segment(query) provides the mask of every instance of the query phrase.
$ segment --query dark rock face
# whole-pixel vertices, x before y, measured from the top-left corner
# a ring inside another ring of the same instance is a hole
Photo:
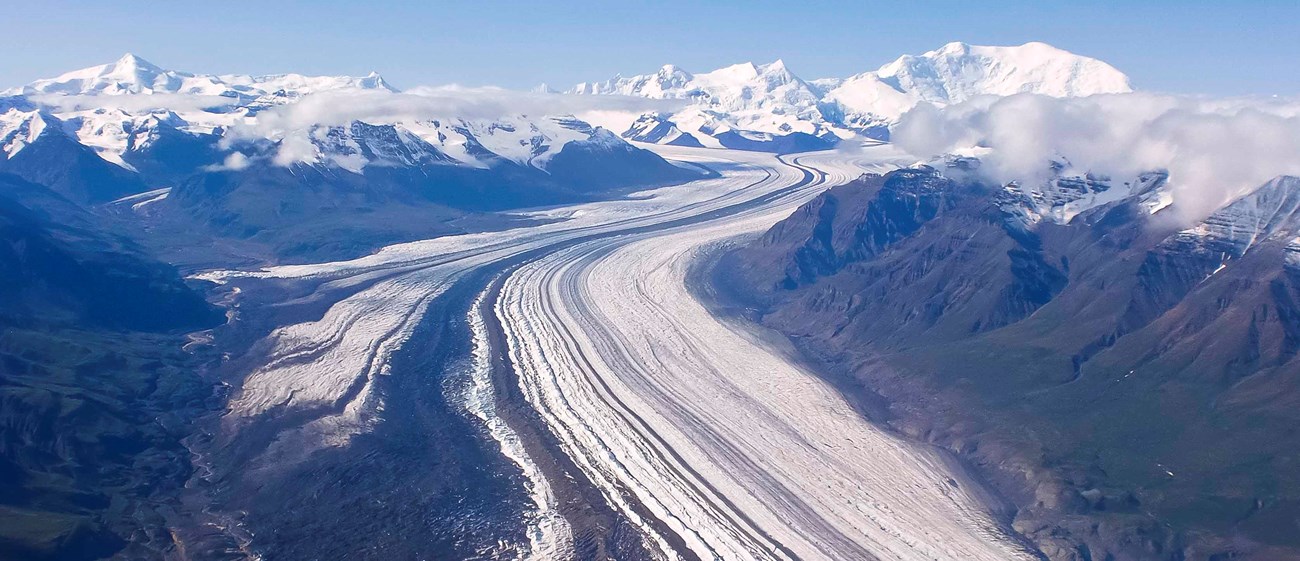
[[[1021,508],[1012,524],[1054,559],[1200,559],[1228,555],[1249,559],[1300,559],[1300,479],[1295,450],[1300,448],[1300,364],[1294,359],[1300,340],[1300,270],[1296,265],[1300,180],[1285,177],[1222,209],[1194,229],[1180,231],[1129,198],[1085,212],[1067,223],[1026,223],[1003,190],[962,179],[961,172],[920,169],[867,177],[827,192],[727,259],[755,289],[748,296],[767,309],[762,321],[792,336],[847,383],[872,389],[889,400],[889,421],[905,433],[952,448],[981,470]]]
[[[610,132],[602,129],[593,133],[591,140],[567,144],[547,164],[546,169],[552,179],[577,191],[587,193],[607,191],[611,189],[680,183],[701,177],[700,173],[675,166],[652,152],[634,147],[620,140]]]
[[[733,149],[784,154],[831,149],[838,143],[839,139],[830,133],[820,136],[815,136],[807,133],[793,132],[782,135],[775,135],[751,132],[744,135],[733,130],[729,130],[713,135],[725,148]]]
[[[195,173],[222,163],[223,155],[218,145],[220,137],[213,134],[200,134],[183,131],[174,127],[160,124],[153,129],[151,142],[146,146],[139,147],[133,146],[123,154],[123,159],[138,171],[140,179],[153,188],[170,187],[176,185]]]
[[[130,246],[99,232],[69,229],[47,221],[29,209],[7,197],[0,196],[0,288],[6,297],[0,304],[0,316],[10,323],[46,325],[64,323],[86,328],[155,332],[197,328],[219,322],[219,314],[196,293],[182,283],[176,270],[132,251]],[[0,193],[40,189],[10,176],[0,175]]]

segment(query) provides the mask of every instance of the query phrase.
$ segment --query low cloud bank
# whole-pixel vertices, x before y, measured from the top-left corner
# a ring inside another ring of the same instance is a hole
[[[222,142],[228,147],[242,140],[269,138],[279,140],[280,144],[273,160],[279,166],[312,158],[315,150],[309,135],[318,126],[341,126],[356,121],[377,125],[444,119],[493,120],[514,115],[525,115],[530,117],[559,116],[595,112],[639,112],[675,109],[681,102],[625,96],[576,96],[512,91],[496,88],[468,88],[456,86],[418,88],[401,93],[378,91],[348,91],[322,92],[306,96],[294,103],[274,107],[258,113],[256,119],[233,128]]]
[[[170,93],[153,93],[149,94],[104,95],[68,95],[46,94],[30,96],[31,101],[58,111],[76,111],[106,109],[115,109],[134,114],[163,110],[182,112],[195,111],[207,111],[227,108],[235,103],[233,99],[227,97],[206,95]]]
[[[1029,183],[1046,179],[1051,160],[1068,160],[1072,172],[1088,172],[1123,179],[1145,171],[1168,170],[1175,207],[1185,220],[1196,220],[1279,175],[1300,175],[1300,104],[1293,100],[1261,99],[1215,100],[1135,93],[1061,99],[1029,94],[998,98],[980,98],[941,109],[925,103],[905,114],[890,136],[896,146],[922,160],[981,147],[982,172],[992,181]]]
[[[658,100],[627,96],[576,96],[512,91],[498,88],[469,88],[456,86],[418,88],[399,93],[376,91],[345,91],[323,92],[307,96],[295,103],[275,107],[259,113],[256,123],[248,125],[247,132],[263,137],[280,132],[298,130],[320,125],[343,125],[357,120],[371,124],[388,124],[421,120],[442,119],[490,120],[512,115],[526,115],[532,117],[568,115],[592,111],[618,111],[639,112],[676,109],[682,102],[674,100]]]

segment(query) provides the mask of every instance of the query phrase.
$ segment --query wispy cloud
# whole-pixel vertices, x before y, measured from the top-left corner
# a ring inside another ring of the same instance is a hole
[[[50,94],[30,96],[29,101],[61,111],[75,111],[101,109],[118,109],[133,114],[167,110],[179,112],[204,111],[231,106],[236,102],[230,98],[221,96],[171,93],[153,93],[149,94],[106,95],[54,95]]]

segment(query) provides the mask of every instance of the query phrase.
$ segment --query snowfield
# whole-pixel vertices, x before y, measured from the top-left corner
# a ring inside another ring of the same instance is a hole
[[[252,271],[217,271],[202,276],[247,290],[288,279],[317,283],[308,298],[333,303],[320,319],[279,327],[257,348],[270,350],[233,396],[227,417],[232,430],[254,419],[291,412],[309,419],[281,433],[265,460],[306,457],[312,450],[343,445],[383,418],[383,396],[373,380],[390,373],[387,359],[410,337],[429,304],[470,273],[500,267],[505,275],[492,317],[482,317],[476,304],[465,319],[473,336],[469,389],[449,399],[480,422],[504,455],[521,468],[535,506],[527,558],[571,557],[573,540],[550,486],[510,427],[496,415],[488,357],[488,328],[500,328],[519,388],[567,455],[614,508],[642,530],[647,544],[667,558],[768,559],[1031,559],[985,510],[988,496],[941,455],[867,424],[831,387],[758,338],[748,325],[713,317],[688,291],[685,274],[692,263],[718,243],[761,232],[828,187],[898,165],[902,158],[888,146],[782,157],[737,151],[653,146],[665,158],[708,165],[722,176],[611,201],[534,211],[535,216],[557,219],[544,225],[401,244],[357,260]]]

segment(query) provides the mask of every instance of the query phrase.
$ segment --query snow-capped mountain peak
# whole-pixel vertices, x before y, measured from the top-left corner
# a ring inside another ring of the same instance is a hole
[[[812,98],[817,97],[805,82],[791,72],[781,59],[771,63],[759,65],[749,62],[733,65],[708,73],[696,75],[695,78],[701,87],[711,90],[725,90],[739,97],[744,97],[744,91],[772,92],[783,86],[792,85],[792,90]]]
[[[358,86],[365,89],[380,89],[392,91],[398,91],[384,80],[382,76],[376,71],[372,71],[358,81]]]
[[[629,95],[660,99],[687,97],[680,93],[694,79],[692,75],[671,64],[666,64],[653,74],[633,76],[628,78],[618,75],[603,82],[580,83],[568,93],[592,95]]]
[[[128,94],[149,93],[183,77],[179,74],[167,71],[131,53],[127,53],[115,62],[91,67],[66,73],[50,79],[39,80],[22,89],[22,93],[81,94]]]
[[[126,53],[109,67],[105,75],[132,79],[138,81],[149,80],[167,72],[165,70],[131,53]]]
[[[739,85],[745,82],[754,80],[763,74],[763,70],[757,65],[752,62],[744,62],[721,68],[717,70],[699,75],[700,78],[709,78],[716,82],[729,82],[733,85]]]
[[[913,92],[923,101],[938,103],[959,103],[978,95],[1010,95],[1018,93],[1034,93],[1058,97],[1069,97],[1108,93],[1122,93],[1132,91],[1128,78],[1113,67],[1099,60],[1074,54],[1040,42],[1032,42],[1017,46],[974,46],[954,41],[939,49],[917,56],[905,55],[877,70],[876,76],[901,91]]]
[[[1072,97],[1132,91],[1127,76],[1100,60],[1077,55],[1040,42],[1033,42],[1018,46],[976,46],[955,42],[917,56],[905,55],[875,71],[853,76],[828,89],[825,101],[841,108],[846,124],[854,127],[888,126],[917,104],[923,102],[941,105],[959,103],[981,95],[1005,96],[1020,93],[1030,93],[1058,97]]]

